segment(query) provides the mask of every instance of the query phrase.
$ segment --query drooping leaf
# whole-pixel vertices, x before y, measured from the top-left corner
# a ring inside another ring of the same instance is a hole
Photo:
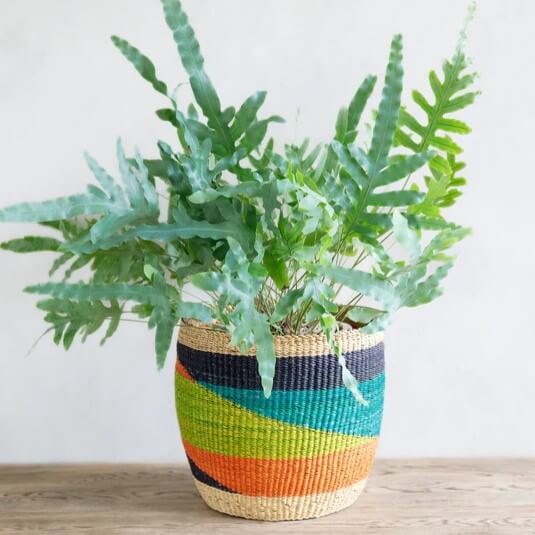
[[[355,306],[351,307],[347,313],[347,317],[355,323],[364,325],[384,314],[384,311],[379,310],[369,307]]]
[[[253,323],[253,331],[256,347],[256,355],[258,363],[258,368],[265,397],[268,398],[271,396],[275,371],[275,365],[276,359],[274,345],[274,340],[266,317],[262,314],[256,312]]]

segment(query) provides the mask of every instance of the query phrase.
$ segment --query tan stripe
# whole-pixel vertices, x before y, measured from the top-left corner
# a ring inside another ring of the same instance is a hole
[[[208,326],[199,323],[191,324],[182,323],[179,332],[179,342],[184,345],[200,351],[232,355],[240,355],[255,356],[256,352],[254,348],[246,353],[241,353],[237,348],[230,346],[230,336],[227,332],[213,330]],[[274,336],[276,356],[280,357],[295,356],[317,356],[329,354],[332,350],[323,334],[311,334],[307,335],[278,335]],[[344,353],[368,349],[377,345],[384,340],[384,333],[364,334],[357,330],[344,330],[339,333],[338,339]]]
[[[198,491],[208,506],[215,510],[234,516],[259,520],[273,521],[296,520],[319,517],[342,510],[355,502],[365,487],[366,478],[346,488],[332,492],[306,496],[290,497],[256,497],[236,494],[217,489],[195,480]]]

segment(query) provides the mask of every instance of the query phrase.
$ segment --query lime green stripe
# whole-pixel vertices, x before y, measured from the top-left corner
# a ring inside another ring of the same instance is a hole
[[[272,459],[290,459],[310,457],[349,449],[375,439],[328,432],[301,427],[256,414],[221,397],[202,386],[187,379],[176,373],[176,397],[177,413],[181,430],[182,438],[194,446],[214,453],[251,458]]]

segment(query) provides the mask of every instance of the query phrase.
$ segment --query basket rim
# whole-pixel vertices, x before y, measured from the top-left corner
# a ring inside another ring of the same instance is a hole
[[[230,345],[230,334],[223,330],[215,328],[211,325],[195,320],[181,320],[179,327],[178,342],[194,349],[214,353],[247,356],[256,356],[256,351],[254,347],[246,352],[242,352],[237,348]],[[277,357],[300,356],[316,356],[332,354],[332,349],[323,333],[297,335],[293,334],[281,335],[274,335],[275,352]],[[384,341],[384,331],[372,334],[367,334],[358,329],[351,328],[340,331],[336,336],[338,343],[342,346],[342,353],[369,349]]]

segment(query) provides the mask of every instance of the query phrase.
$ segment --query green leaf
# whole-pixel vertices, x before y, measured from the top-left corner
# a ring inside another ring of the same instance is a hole
[[[398,243],[406,249],[412,262],[416,262],[420,255],[420,241],[418,235],[414,230],[410,228],[407,220],[399,211],[394,211],[393,216],[393,233]]]
[[[65,252],[67,253],[64,253],[55,260],[54,261],[49,271],[49,276],[51,277],[67,262],[71,259],[72,259],[74,255],[69,252]]]
[[[61,245],[61,242],[53,238],[34,236],[26,236],[19,239],[14,239],[6,242],[0,243],[0,249],[7,250],[12,252],[21,253],[48,251],[57,251]]]
[[[264,314],[256,313],[253,325],[253,331],[256,348],[256,356],[258,363],[258,368],[265,397],[268,398],[271,396],[275,371],[276,356],[274,346],[274,340],[267,319]]]
[[[91,334],[98,330],[106,320],[110,321],[105,335],[101,343],[114,333],[118,325],[122,311],[115,300],[108,306],[98,300],[78,302],[66,299],[53,298],[37,302],[37,307],[46,312],[45,321],[51,324],[51,328],[54,332],[54,340],[56,344],[62,343],[66,351],[70,348],[77,334],[79,334],[82,342]]]
[[[389,62],[387,68],[384,87],[373,132],[373,136],[369,153],[369,157],[372,167],[370,173],[372,176],[379,173],[387,164],[387,159],[393,140],[399,113],[402,88],[403,71],[402,64],[402,37],[398,34],[392,39]]]
[[[419,202],[424,198],[424,194],[416,191],[390,191],[388,192],[373,194],[369,195],[368,200],[368,204],[372,206],[392,206],[392,207],[413,205]]]
[[[356,136],[356,130],[360,121],[363,111],[372,93],[378,78],[370,75],[362,82],[350,103],[347,112],[347,132],[345,140],[338,140],[346,143],[353,142]]]
[[[368,186],[369,180],[365,172],[358,162],[353,158],[348,149],[348,148],[337,141],[332,141],[331,146],[341,163],[351,176],[360,186],[364,188]]]
[[[249,230],[245,227],[229,221],[213,224],[203,220],[195,220],[190,217],[181,205],[173,210],[173,217],[174,223],[153,225],[142,225],[132,230],[128,238],[134,235],[147,240],[157,240],[167,242],[171,242],[177,239],[190,239],[194,237],[207,238],[215,240],[222,240],[230,237],[235,239],[248,248],[251,238]]]
[[[68,219],[82,215],[90,215],[104,212],[110,208],[111,204],[107,198],[93,193],[88,193],[59,198],[43,202],[27,203],[22,203],[10,206],[0,210],[0,222],[39,222],[54,221],[64,219]]]
[[[404,299],[404,306],[413,307],[428,303],[442,295],[442,289],[439,287],[441,282],[447,275],[452,266],[451,261],[438,267],[433,274],[426,278],[423,282],[419,283],[411,294]]]
[[[304,293],[303,287],[299,289],[291,290],[285,293],[281,299],[277,303],[274,311],[271,317],[272,323],[276,323],[282,320],[290,314],[302,300]]]
[[[475,92],[461,93],[468,87],[473,84],[476,78],[475,74],[464,74],[470,63],[463,51],[463,44],[457,48],[452,59],[444,62],[442,67],[443,75],[441,80],[435,71],[431,71],[429,75],[429,82],[435,101],[431,103],[418,91],[413,91],[412,95],[415,103],[423,110],[426,117],[426,124],[420,123],[406,110],[401,113],[396,137],[396,143],[404,146],[415,152],[426,152],[430,147],[434,147],[448,154],[459,154],[462,150],[460,146],[451,139],[439,134],[444,132],[464,135],[470,132],[470,127],[465,123],[457,119],[445,116],[461,110],[472,104],[479,93]]]
[[[162,0],[166,21],[173,34],[182,63],[190,78],[190,83],[196,100],[208,121],[208,125],[217,133],[226,151],[230,154],[234,145],[231,138],[229,127],[224,121],[222,115],[220,100],[211,81],[204,70],[204,62],[197,39],[179,0]]]
[[[25,292],[43,295],[49,295],[61,299],[70,299],[85,300],[120,299],[138,301],[136,302],[151,304],[159,304],[158,296],[150,286],[133,286],[125,284],[90,284],[78,283],[74,284],[60,283],[53,283],[51,282],[42,284],[30,286],[25,288]]]
[[[107,329],[104,336],[100,341],[100,345],[103,345],[108,339],[114,335],[120,323],[121,318],[122,310],[117,301],[112,301],[110,309],[110,321]]]
[[[274,122],[281,123],[285,120],[278,116],[273,116],[266,119],[258,121],[252,124],[246,131],[241,142],[240,147],[246,150],[246,154],[250,154],[254,150],[261,144],[266,135],[268,126],[270,122]]]
[[[166,84],[157,78],[155,68],[152,62],[135,47],[126,41],[117,36],[112,36],[111,39],[113,43],[130,62],[142,77],[150,83],[155,90],[166,96],[167,96],[167,88]]]
[[[360,306],[355,306],[350,309],[347,314],[347,317],[354,322],[360,324],[365,325],[382,315],[385,311],[378,310],[373,308]]]
[[[264,186],[263,184],[255,182],[245,182],[235,185],[222,186],[217,189],[210,188],[202,191],[197,191],[188,197],[189,201],[196,204],[199,204],[211,202],[221,197],[233,199],[240,196],[253,197],[259,196]]]
[[[264,255],[263,264],[269,272],[269,275],[273,280],[278,289],[282,289],[288,287],[289,279],[286,264],[284,260],[273,253],[271,249],[268,249]]]
[[[345,357],[339,345],[336,340],[335,336],[338,330],[338,326],[335,317],[330,314],[321,314],[320,322],[322,329],[329,344],[333,349],[337,358],[342,371],[342,379],[346,388],[348,388],[358,402],[367,407],[368,403],[363,396],[358,387],[358,382],[348,369]]]
[[[246,132],[248,128],[252,125],[256,118],[257,113],[264,102],[267,94],[265,91],[257,91],[244,102],[236,114],[231,129],[231,135],[234,141],[238,140],[241,135]]]
[[[398,303],[398,296],[396,290],[390,282],[378,278],[369,273],[363,271],[331,265],[318,265],[308,267],[313,271],[326,277],[335,282],[371,298],[387,308],[387,309]]]
[[[175,318],[171,317],[163,317],[156,324],[155,346],[157,361],[157,367],[161,370],[165,363],[169,349],[172,343],[173,333],[177,323]]]
[[[424,153],[419,153],[400,157],[392,164],[380,173],[377,182],[378,185],[387,185],[406,177],[419,169],[427,163],[433,158],[434,154],[433,152],[428,152]]]
[[[213,317],[211,309],[201,303],[181,301],[178,306],[178,311],[181,318],[185,318],[194,319],[198,320],[204,323],[209,323],[212,321]]]

